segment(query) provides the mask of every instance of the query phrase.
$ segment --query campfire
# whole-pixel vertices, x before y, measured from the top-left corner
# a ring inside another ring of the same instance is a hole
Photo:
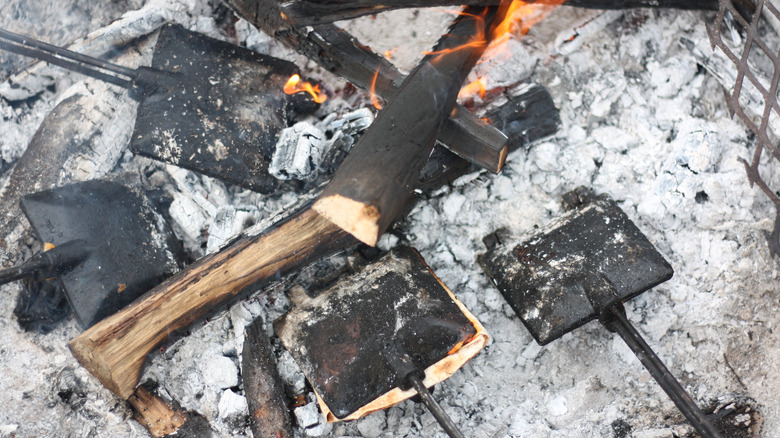
[[[778,427],[776,353],[775,270],[778,226],[771,208],[778,175],[771,164],[758,168],[774,151],[777,81],[771,48],[780,46],[780,14],[771,4],[747,2],[477,1],[462,7],[456,2],[332,0],[225,0],[225,4],[152,0],[136,11],[101,11],[102,25],[58,41],[51,29],[28,33],[12,15],[1,21],[0,49],[16,54],[0,89],[5,139],[2,152],[2,226],[6,313],[0,326],[8,341],[2,350],[6,388],[0,434],[14,436],[85,434],[101,436],[230,435],[277,436],[616,436],[760,436]],[[42,60],[19,69],[18,54]],[[744,41],[744,60],[732,55]]]

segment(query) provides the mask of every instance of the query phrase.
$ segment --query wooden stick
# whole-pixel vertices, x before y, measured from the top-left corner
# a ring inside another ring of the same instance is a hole
[[[240,298],[239,292],[251,285],[291,271],[338,250],[355,245],[355,240],[308,208],[257,236],[245,238],[229,247],[199,261],[155,288],[126,308],[96,324],[72,340],[69,346],[77,360],[109,389],[124,399],[131,396],[138,381],[147,355],[168,336],[216,310]]]
[[[465,4],[471,6],[487,6],[500,4],[502,0],[469,0],[465,1],[451,0],[387,0],[379,2],[375,0],[299,0],[283,4],[283,12],[288,20],[298,26],[306,26],[327,23],[355,18],[366,15],[379,13],[400,8],[437,7],[456,7]],[[567,0],[564,5],[593,9],[623,9],[648,7],[659,8],[670,8],[700,10],[718,10],[718,0]],[[561,0],[535,0],[526,3],[551,4],[560,4]]]
[[[406,79],[399,92],[364,134],[341,165],[312,208],[366,244],[374,246],[381,235],[400,213],[416,185],[418,177],[434,145],[435,139],[444,119],[451,111],[462,83],[487,46],[493,22],[499,23],[507,7],[485,8],[467,8],[453,23],[449,31]]]
[[[294,434],[284,391],[268,337],[263,327],[263,320],[259,317],[245,329],[245,338],[242,355],[241,367],[244,387],[250,414],[250,427],[254,437],[293,438]]]
[[[359,42],[347,32],[332,24],[325,24],[303,28],[295,28],[283,17],[278,0],[226,0],[227,4],[240,16],[283,43],[318,63],[324,68],[343,77],[355,85],[366,90],[370,89],[376,74],[375,92],[386,101],[392,100],[406,77],[384,58]],[[507,138],[503,133],[484,122],[463,107],[457,105],[454,113],[447,120],[438,137],[438,141],[449,149],[472,163],[493,173],[499,172],[504,164],[507,153]]]
[[[128,401],[134,409],[134,418],[145,427],[153,436],[157,438],[172,434],[178,431],[181,426],[187,421],[187,416],[183,413],[172,408],[163,400],[151,393],[142,384],[128,399]]]

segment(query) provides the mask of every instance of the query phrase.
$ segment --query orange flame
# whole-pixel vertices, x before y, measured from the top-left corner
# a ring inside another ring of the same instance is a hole
[[[448,351],[447,355],[451,355],[455,353],[461,349],[465,342],[463,341],[461,341],[456,344],[456,345],[452,347],[450,351]]]
[[[463,346],[468,344],[469,343],[475,338],[476,334],[472,334],[472,335],[465,339],[461,341],[460,341],[448,351],[447,355],[451,355],[454,354],[460,350]]]
[[[459,46],[444,49],[436,51],[428,51],[422,52],[426,55],[437,55],[441,56],[444,55],[468,48],[479,47],[485,46],[487,44],[487,40],[485,30],[485,24],[484,15],[488,12],[486,7],[482,15],[477,15],[466,13],[462,11],[458,11],[456,14],[474,18],[476,25],[474,34],[467,42]]]
[[[376,92],[376,84],[381,66],[377,68],[377,69],[373,76],[370,88],[370,98],[373,105],[377,110],[382,110],[383,106]]]
[[[523,36],[529,31],[531,27],[542,20],[561,4],[567,0],[547,0],[544,4],[515,0],[509,6],[504,19],[492,31],[490,37],[490,49],[496,53],[495,49],[505,45],[518,27],[520,32]],[[474,34],[470,40],[462,45],[452,48],[424,52],[425,55],[443,55],[467,48],[480,47],[488,44],[488,37],[486,33],[485,16],[487,9],[480,15],[469,14],[458,10],[455,14],[473,17],[476,21],[476,28]],[[451,13],[453,11],[443,11]]]
[[[327,100],[327,96],[321,90],[319,85],[313,85],[305,81],[301,82],[301,78],[298,74],[294,74],[288,80],[283,89],[286,94],[294,94],[300,92],[308,92],[316,103],[322,103]]]
[[[394,48],[384,52],[384,58],[388,60],[390,60],[393,53],[397,51],[398,49],[399,48]]]
[[[486,90],[487,77],[482,77],[462,87],[459,93],[459,99],[473,97],[476,95],[481,98],[485,98]]]
[[[433,51],[425,51],[424,55],[443,55],[467,48],[479,47],[487,45],[490,39],[490,49],[495,49],[506,44],[515,30],[519,28],[520,34],[525,35],[531,27],[542,20],[561,4],[567,0],[547,0],[544,5],[536,2],[528,2],[521,0],[514,0],[509,6],[506,14],[501,23],[494,27],[489,38],[486,34],[485,16],[487,12],[486,8],[481,15],[476,15],[457,10],[456,14],[471,17],[476,21],[475,32],[468,42],[456,47]],[[452,11],[444,11],[449,13]]]
[[[506,43],[515,30],[519,28],[521,35],[527,34],[531,27],[544,19],[558,6],[564,3],[567,0],[548,0],[542,4],[534,2],[529,3],[521,0],[514,0],[510,5],[503,21],[493,30],[491,46],[496,47]]]

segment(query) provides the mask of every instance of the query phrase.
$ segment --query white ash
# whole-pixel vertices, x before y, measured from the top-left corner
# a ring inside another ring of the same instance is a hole
[[[293,409],[298,425],[303,428],[307,429],[316,425],[321,421],[321,415],[315,401],[311,402]]]
[[[289,179],[310,180],[315,176],[319,161],[324,152],[325,147],[327,143],[325,133],[308,122],[299,122],[291,127],[283,129],[277,141],[275,151],[268,172],[278,179],[285,180]]]
[[[683,436],[691,431],[670,401],[616,337],[594,322],[543,348],[534,342],[475,263],[485,235],[503,226],[519,234],[544,225],[561,213],[560,194],[582,184],[613,197],[674,266],[675,278],[627,303],[628,316],[700,404],[728,403],[750,396],[763,417],[766,437],[780,426],[778,338],[773,326],[777,324],[777,261],[770,258],[762,232],[771,229],[772,206],[760,191],[749,187],[739,158],[749,158],[752,146],[743,127],[729,118],[719,83],[696,69],[698,60],[682,43],[699,35],[706,19],[699,13],[645,10],[628,13],[585,39],[577,52],[554,56],[554,37],[591,13],[561,8],[531,31],[518,45],[540,61],[506,59],[519,73],[532,67],[537,82],[549,87],[562,114],[563,127],[555,137],[514,155],[502,175],[471,174],[416,207],[409,219],[383,246],[410,241],[494,337],[493,343],[455,375],[438,386],[434,395],[469,437],[616,436],[616,425],[629,424],[632,436],[656,437]],[[21,437],[64,435],[111,437],[148,436],[133,419],[125,403],[112,395],[75,362],[64,344],[79,332],[73,319],[46,335],[23,333],[7,310],[0,315],[0,334],[5,340],[0,351],[5,389],[0,395],[0,433]],[[282,286],[276,286],[191,329],[191,333],[154,356],[143,373],[185,407],[206,416],[217,436],[248,435],[248,429],[233,420],[241,405],[241,388],[208,384],[200,365],[204,358],[223,357],[237,365],[244,325],[258,314],[269,324],[289,308]],[[355,422],[299,428],[299,437],[322,432],[323,436],[429,437],[443,434],[428,413],[410,401]],[[256,205],[265,224],[279,208],[297,204],[297,194],[272,199],[238,190],[227,191],[199,176],[191,185],[205,188],[193,191],[181,184],[174,189],[213,218],[221,207]],[[407,12],[359,21],[366,31],[360,40],[381,51],[410,43],[392,41],[384,35],[407,37],[399,28],[413,28],[421,19]],[[48,108],[42,102],[3,111],[3,126],[29,139]],[[293,359],[274,342],[282,375],[290,393],[312,398]],[[210,13],[204,2],[148,2],[171,10],[188,27]],[[3,286],[0,307],[11,310],[19,285]],[[21,150],[26,141],[3,139],[2,150]],[[401,64],[414,66],[414,57],[432,45],[426,41]],[[442,31],[434,27],[428,36],[434,41]],[[494,83],[515,83],[497,75]],[[448,19],[433,19],[443,30]],[[772,168],[769,176],[775,183],[780,177]],[[68,388],[76,395],[64,400]]]
[[[206,252],[211,253],[216,251],[223,246],[231,241],[245,229],[257,222],[259,218],[259,210],[254,206],[243,206],[235,207],[231,205],[226,205],[217,209],[213,221],[208,228],[208,236]]]
[[[368,438],[377,438],[381,436],[383,432],[387,427],[387,419],[384,411],[379,411],[368,415],[357,422],[357,428],[361,435],[362,436]]]
[[[201,371],[203,375],[204,383],[208,385],[215,386],[221,389],[230,388],[238,385],[238,367],[231,358],[221,355],[215,355],[204,359],[201,363]]]
[[[270,54],[271,49],[276,45],[272,37],[260,31],[244,19],[239,19],[234,26],[235,28],[238,40],[251,50],[263,53]]]
[[[220,419],[228,419],[232,417],[241,417],[245,415],[248,410],[246,397],[235,393],[232,389],[227,389],[222,392],[218,407]]]
[[[373,112],[366,107],[340,115],[335,112],[328,115],[323,120],[312,123],[308,121],[303,121],[283,130],[279,135],[268,172],[278,179],[283,180],[294,179],[306,181],[312,181],[319,175],[326,171],[328,164],[326,159],[333,149],[338,148],[345,154],[354,143],[353,137],[366,129],[372,122],[374,118]]]
[[[608,26],[623,16],[624,12],[619,10],[611,11],[590,11],[586,13],[584,17],[573,26],[569,26],[555,38],[554,47],[557,53],[563,55],[570,55],[580,49],[583,43],[595,37]]]
[[[320,123],[321,129],[327,132],[339,131],[346,135],[355,135],[365,130],[370,126],[374,119],[374,114],[369,108],[360,108],[342,115],[336,113],[332,113],[324,118]]]

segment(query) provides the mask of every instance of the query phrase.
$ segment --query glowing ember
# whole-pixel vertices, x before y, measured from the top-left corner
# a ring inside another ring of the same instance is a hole
[[[378,77],[380,68],[379,66],[373,76],[370,88],[370,98],[373,105],[376,109],[381,110],[383,106],[376,92],[376,84]]]
[[[390,60],[391,57],[396,50],[397,52],[397,48],[393,48],[384,52],[384,58],[388,60]]]
[[[486,93],[486,89],[487,77],[482,77],[462,87],[459,93],[459,99],[463,99],[472,98],[478,96],[483,99]]]
[[[322,103],[326,101],[327,97],[324,92],[322,92],[319,85],[313,85],[305,81],[302,82],[300,76],[297,74],[293,74],[284,86],[283,91],[287,94],[294,94],[300,92],[306,92],[310,94],[316,103]]]

